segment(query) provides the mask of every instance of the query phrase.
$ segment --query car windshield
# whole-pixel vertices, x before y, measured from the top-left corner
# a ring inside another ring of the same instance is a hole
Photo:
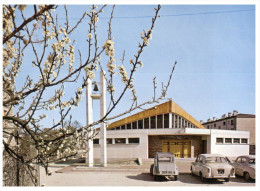
[[[251,164],[255,165],[255,159],[250,159],[249,162],[249,164]]]
[[[159,157],[159,162],[173,162],[174,160],[174,158],[172,157],[161,157],[160,159]]]
[[[206,159],[206,163],[227,163],[227,162],[226,158],[222,157],[217,157],[213,156],[215,157],[207,157]]]

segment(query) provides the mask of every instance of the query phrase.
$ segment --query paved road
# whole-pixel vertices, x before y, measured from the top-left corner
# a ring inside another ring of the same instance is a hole
[[[66,172],[60,173],[55,173],[55,171],[62,170],[62,168],[57,168],[51,167],[49,171],[53,172],[51,176],[46,177],[45,178],[42,171],[41,182],[43,184],[46,186],[193,186],[214,186],[212,187],[219,186],[223,187],[228,186],[255,186],[255,182],[247,182],[242,179],[244,178],[240,178],[231,179],[230,182],[218,181],[211,181],[206,183],[202,183],[199,177],[194,177],[188,174],[182,174],[179,176],[179,180],[175,181],[170,181],[163,179],[160,181],[155,182],[152,177],[146,172],[128,171],[130,172],[118,172],[96,171],[86,172],[82,167],[82,170],[78,169],[79,170],[71,170]]]

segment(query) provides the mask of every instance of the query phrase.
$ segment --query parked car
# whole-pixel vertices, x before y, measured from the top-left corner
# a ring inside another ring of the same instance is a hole
[[[173,154],[169,152],[157,152],[154,158],[154,164],[151,165],[150,172],[151,175],[154,176],[154,180],[159,180],[159,178],[163,176],[171,180],[177,180],[179,174],[178,169],[176,164],[175,159]]]
[[[255,155],[243,155],[245,156],[241,156],[237,157],[237,158],[233,164],[233,165],[235,169],[235,174],[244,177],[246,181],[249,181],[251,179],[255,179]]]
[[[191,163],[191,174],[194,175],[200,176],[202,181],[204,182],[208,179],[223,179],[227,182],[228,182],[230,178],[235,178],[235,170],[233,166],[229,164],[225,156],[224,156],[217,154],[200,154],[196,159],[196,161]]]

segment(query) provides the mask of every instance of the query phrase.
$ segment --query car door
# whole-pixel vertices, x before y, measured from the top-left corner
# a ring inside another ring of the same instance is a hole
[[[243,176],[243,172],[242,161],[242,157],[238,157],[235,162],[234,165],[235,169],[235,173],[240,176]]]
[[[202,167],[203,163],[202,165],[203,157],[201,156],[199,156],[197,161],[196,164],[195,170],[197,175],[200,175],[201,170],[202,172]]]
[[[195,162],[192,163],[192,169],[193,173],[197,175],[197,171],[196,170],[197,164],[199,160],[199,156],[198,155],[195,161]]]

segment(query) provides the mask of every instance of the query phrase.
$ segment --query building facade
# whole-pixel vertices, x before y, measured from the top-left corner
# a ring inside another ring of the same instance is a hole
[[[107,156],[108,160],[117,159],[140,158],[146,159],[153,158],[156,152],[172,152],[176,157],[183,158],[193,158],[202,153],[221,153],[231,157],[249,153],[249,132],[245,131],[219,130],[207,129],[173,101],[169,101],[112,123],[107,128]],[[94,158],[100,158],[100,147],[99,134],[94,140]]]
[[[250,144],[250,149],[249,153],[251,154],[255,154],[255,115],[247,114],[241,114],[234,110],[233,113],[228,113],[228,115],[222,115],[221,119],[216,119],[218,118],[213,117],[213,119],[208,119],[208,121],[202,124],[205,128],[210,129],[232,130],[239,131],[246,131],[250,132],[250,141],[249,146]]]

